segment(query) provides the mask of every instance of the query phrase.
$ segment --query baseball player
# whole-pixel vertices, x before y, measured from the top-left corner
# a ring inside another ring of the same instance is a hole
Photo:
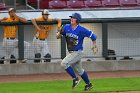
[[[42,60],[36,58],[42,58],[43,55],[43,58],[47,58],[42,61],[46,62],[50,62],[51,60],[51,56],[48,46],[47,40],[50,30],[51,32],[52,26],[53,25],[39,25],[35,22],[38,21],[50,21],[54,20],[58,21],[58,29],[60,28],[61,24],[61,20],[59,19],[53,19],[48,16],[50,15],[48,10],[46,9],[45,8],[42,12],[42,17],[36,18],[37,19],[32,19],[32,22],[35,27],[35,35],[33,39],[33,43],[34,47],[35,57],[36,59],[33,61],[36,63],[40,62]]]
[[[12,54],[12,52],[14,49],[15,48],[19,47],[18,46],[18,41],[16,37],[16,33],[18,30],[18,26],[16,25],[12,25],[10,26],[4,26],[4,34],[3,43],[3,47],[6,53],[5,58],[6,59],[10,59]],[[16,10],[13,8],[9,8],[8,13],[9,14],[9,18],[3,17],[5,18],[0,19],[0,22],[27,22],[27,20],[26,19],[21,17],[16,14]],[[26,51],[27,47],[28,49],[30,45],[29,43],[24,41],[24,45]],[[8,60],[4,61],[5,65],[6,63],[9,64],[10,62],[10,60]]]
[[[96,40],[96,35],[91,31],[81,26],[80,25],[81,15],[78,13],[73,13],[71,17],[71,24],[66,24],[64,27],[63,26],[61,32],[60,30],[58,31],[56,36],[58,40],[61,36],[61,35],[65,37],[66,38],[67,46],[69,53],[62,61],[61,64],[61,66],[65,68],[66,72],[73,78],[73,83],[72,88],[74,88],[79,84],[80,80],[76,75],[75,72],[79,74],[86,84],[84,91],[85,90],[89,90],[93,87],[92,84],[89,79],[87,73],[82,67],[81,58],[82,58],[83,50],[83,43],[84,37],[87,37],[91,39],[93,43],[93,48],[92,48],[94,53],[98,52],[97,51]]]

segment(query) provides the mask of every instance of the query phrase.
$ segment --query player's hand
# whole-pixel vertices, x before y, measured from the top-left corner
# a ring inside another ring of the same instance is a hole
[[[93,53],[96,54],[98,52],[98,48],[97,45],[94,45],[92,48]]]

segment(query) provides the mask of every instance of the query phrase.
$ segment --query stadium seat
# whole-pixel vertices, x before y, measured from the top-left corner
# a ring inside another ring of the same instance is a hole
[[[0,3],[0,10],[6,10],[6,8],[5,3]]]
[[[115,7],[120,6],[120,4],[119,0],[103,0],[102,3],[105,7]]]
[[[67,8],[67,4],[66,1],[62,0],[64,1],[60,0],[53,0],[49,2],[49,8],[52,9],[60,9]]]
[[[102,3],[101,0],[85,0],[84,3],[85,1],[85,6],[89,8],[102,7]]]
[[[138,5],[137,0],[120,0],[121,5],[124,6],[137,6]]]
[[[140,0],[137,0],[138,5],[140,2]]]
[[[66,2],[68,3],[67,4],[68,8],[85,8],[85,5],[83,0],[70,0]]]
[[[137,3],[139,7],[140,5],[140,0],[137,0]]]
[[[48,9],[49,7],[49,0],[40,0],[40,9]]]

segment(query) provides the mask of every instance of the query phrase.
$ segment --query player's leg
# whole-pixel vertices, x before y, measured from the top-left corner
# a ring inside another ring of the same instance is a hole
[[[43,60],[45,61],[43,62],[51,62],[51,56],[48,45],[47,40],[43,41],[44,43],[42,47],[42,53],[44,58],[47,58]]]
[[[18,48],[18,39],[14,39],[13,41],[12,39],[12,43],[11,46],[13,46],[12,52],[15,48]],[[13,55],[15,54],[11,54],[11,56],[10,56],[12,60],[10,60],[10,63],[18,63],[18,60],[13,60],[17,58]]]
[[[87,72],[82,68],[82,63],[79,61],[73,65],[73,67],[76,73],[77,72],[79,74],[86,84],[85,89],[86,90],[91,90],[89,89],[93,88],[92,84],[89,79]]]
[[[61,65],[61,66],[65,68],[66,72],[73,78],[73,83],[72,88],[75,88],[78,84],[80,81],[78,77],[76,75],[72,66],[71,65],[75,63],[79,60],[81,59],[81,57],[82,53],[81,53],[77,51],[78,52],[74,52],[69,54],[62,60]]]
[[[11,58],[11,54],[14,49],[14,45],[13,42],[14,44],[13,40],[9,40],[5,38],[3,40],[3,48],[5,52],[5,59],[9,59]],[[10,64],[10,60],[5,60],[4,63],[5,64]]]
[[[42,60],[36,58],[41,58],[41,52],[40,41],[35,38],[33,40],[33,45],[35,56],[36,59],[33,61],[36,63],[38,63]]]

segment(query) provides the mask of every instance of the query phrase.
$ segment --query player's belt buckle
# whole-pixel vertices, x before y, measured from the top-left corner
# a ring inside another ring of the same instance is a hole
[[[16,39],[12,37],[9,37],[5,39],[9,39],[13,40]]]
[[[44,41],[45,41],[45,39],[41,39],[36,37],[36,39],[38,39]]]

